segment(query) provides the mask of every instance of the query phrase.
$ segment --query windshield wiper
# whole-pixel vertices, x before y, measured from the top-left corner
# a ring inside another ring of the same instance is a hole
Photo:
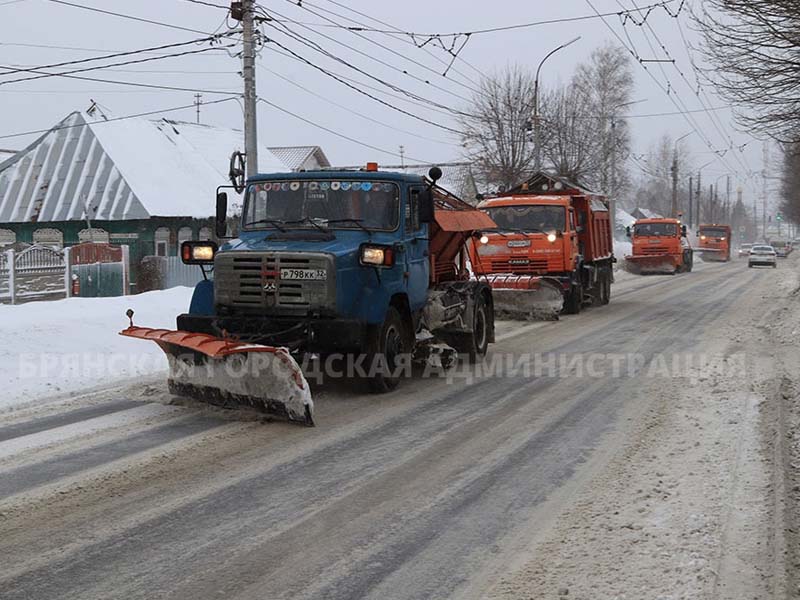
[[[255,221],[249,222],[244,224],[244,228],[245,227],[262,224],[271,224],[277,229],[282,232],[286,232],[285,228],[280,225],[286,224],[280,221],[268,219],[260,219]]]
[[[539,233],[546,234],[547,232],[537,228],[517,228],[503,227],[499,229],[516,233]]]
[[[366,228],[363,224],[363,219],[348,218],[341,218],[337,219],[329,220],[328,223],[350,222],[355,224],[361,229],[370,235],[370,230]]]
[[[313,219],[308,217],[301,219],[283,222],[286,224],[309,224],[319,230],[323,232],[327,232],[328,230],[319,224]],[[326,223],[330,221],[326,221]]]

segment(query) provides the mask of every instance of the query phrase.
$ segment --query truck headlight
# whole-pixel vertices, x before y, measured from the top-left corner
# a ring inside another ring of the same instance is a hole
[[[485,245],[489,243],[489,239],[487,235],[483,234],[480,238],[479,240],[481,244]]]
[[[705,235],[701,235],[700,238],[701,240],[705,240],[706,238],[706,236]]]
[[[365,245],[361,247],[360,260],[361,264],[372,266],[392,266],[394,263],[394,253],[392,248],[388,246]]]
[[[547,235],[547,238],[548,242],[553,243],[555,242],[557,238],[556,234],[552,233],[551,233]]]
[[[725,241],[726,239],[727,238],[724,237],[720,238],[720,241]]]
[[[186,264],[212,264],[216,253],[218,249],[218,245],[212,241],[186,241],[181,244],[181,254],[182,262]]]

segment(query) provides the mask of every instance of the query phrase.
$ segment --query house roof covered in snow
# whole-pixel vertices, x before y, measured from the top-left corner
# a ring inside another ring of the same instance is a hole
[[[291,170],[296,171],[306,167],[310,164],[317,168],[327,168],[331,166],[330,162],[325,154],[319,146],[290,146],[288,147],[270,147],[269,150]]]
[[[631,211],[632,216],[637,218],[654,219],[659,218],[663,218],[661,215],[654,211],[644,208],[638,207]]]
[[[0,222],[59,221],[84,219],[87,213],[94,220],[122,220],[164,216],[208,217],[214,213],[215,187],[228,183],[229,156],[233,150],[243,150],[243,136],[241,131],[162,119],[152,120],[137,118],[114,120],[93,120],[78,112],[73,112],[25,149],[0,163]],[[263,172],[286,171],[286,166],[266,148],[259,149],[259,169]]]
[[[631,226],[635,223],[636,219],[635,217],[626,211],[618,207],[617,207],[615,211],[615,216],[616,224],[625,227]]]

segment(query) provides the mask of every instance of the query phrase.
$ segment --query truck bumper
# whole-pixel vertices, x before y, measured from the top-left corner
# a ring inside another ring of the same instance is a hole
[[[210,334],[220,338],[229,337],[248,342],[267,345],[287,347],[291,350],[320,353],[361,351],[365,343],[367,327],[364,323],[353,320],[329,319],[288,319],[253,316],[224,317],[189,314],[182,314],[177,317],[177,329],[184,331]]]

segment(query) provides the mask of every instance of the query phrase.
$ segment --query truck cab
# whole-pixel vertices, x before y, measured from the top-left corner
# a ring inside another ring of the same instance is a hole
[[[667,273],[672,274],[691,271],[693,267],[693,250],[688,242],[686,226],[681,224],[680,220],[669,218],[638,219],[627,232],[632,241],[632,255],[625,257],[630,270],[640,273]]]
[[[699,226],[698,237],[698,249],[702,254],[704,260],[728,262],[731,257],[731,229],[730,225],[709,224]]]
[[[295,352],[359,354],[395,358],[417,350],[417,334],[440,339],[473,360],[483,355],[494,334],[491,290],[488,285],[469,281],[465,245],[476,227],[494,227],[490,219],[420,176],[379,170],[373,162],[363,171],[314,171],[257,175],[245,182],[239,234],[212,252],[205,251],[208,265],[213,264],[213,277],[197,285],[189,313],[178,316],[178,330],[210,334],[216,337],[234,336],[243,341],[287,348]],[[227,196],[219,193],[217,211],[218,238],[225,237]],[[387,391],[396,385],[396,380],[378,376],[375,391]],[[181,252],[192,255],[192,243]],[[441,170],[431,169],[432,176],[441,176]]]
[[[484,200],[477,206],[498,224],[495,230],[486,232],[479,242],[470,247],[473,270],[476,275],[491,280],[496,292],[510,285],[517,288],[521,280],[507,277],[511,275],[535,280],[537,285],[548,284],[558,290],[563,297],[565,312],[575,314],[587,303],[607,304],[610,298],[614,257],[608,201],[605,197],[585,189],[565,179],[542,173],[503,196]]]

